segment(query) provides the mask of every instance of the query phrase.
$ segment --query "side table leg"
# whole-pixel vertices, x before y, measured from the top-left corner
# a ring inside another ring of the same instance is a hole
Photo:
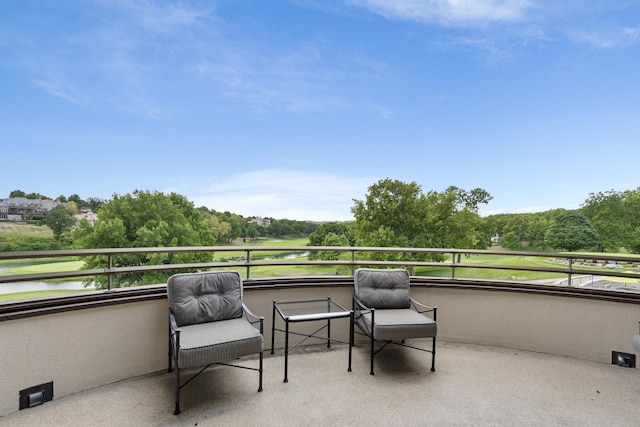
[[[288,364],[289,342],[289,324],[288,320],[285,319],[286,326],[285,329],[286,329],[285,334],[285,355],[284,374],[284,383],[288,383]]]
[[[271,354],[274,354],[275,331],[275,322],[276,302],[274,299],[273,303],[272,312],[272,326],[271,345]]]

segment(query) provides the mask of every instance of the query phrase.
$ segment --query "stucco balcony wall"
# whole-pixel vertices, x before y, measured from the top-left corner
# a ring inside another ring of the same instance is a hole
[[[167,366],[167,302],[164,297],[147,301],[121,304],[0,321],[0,334],[3,338],[0,354],[2,365],[0,369],[0,415],[18,411],[19,391],[38,384],[53,381],[55,398],[126,379],[164,370]],[[610,364],[611,350],[632,352],[632,336],[636,334],[640,311],[637,304],[510,291],[467,289],[463,287],[431,286],[413,286],[412,295],[419,301],[438,306],[439,341],[485,345],[527,350]],[[347,286],[303,286],[305,287],[245,288],[245,301],[252,311],[265,317],[265,347],[271,347],[272,301],[325,298],[329,296],[341,305],[351,308],[352,287]],[[332,336],[344,340],[348,339],[348,320],[340,319],[332,322]],[[316,325],[309,323],[296,325],[297,331],[314,330]],[[284,342],[283,334],[277,334],[275,346],[280,352]],[[282,372],[268,372],[264,374],[281,376]],[[360,342],[365,338],[356,336]],[[318,344],[312,340],[308,344]]]

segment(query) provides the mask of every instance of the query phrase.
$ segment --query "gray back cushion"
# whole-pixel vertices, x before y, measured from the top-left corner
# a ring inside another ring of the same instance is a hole
[[[167,290],[170,307],[175,316],[176,323],[180,326],[237,318],[242,316],[242,281],[237,271],[216,271],[212,272],[185,274],[177,274],[170,277],[167,283]]]
[[[354,286],[356,296],[367,306],[371,308],[386,309],[398,309],[410,307],[410,280],[408,271],[403,269],[386,269],[386,270],[366,268],[360,268],[355,271],[354,276]]]

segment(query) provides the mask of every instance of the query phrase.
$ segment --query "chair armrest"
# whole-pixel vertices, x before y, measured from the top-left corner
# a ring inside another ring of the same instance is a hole
[[[433,318],[434,322],[436,320],[437,308],[436,306],[429,306],[421,303],[417,301],[412,298],[410,298],[411,303],[416,311],[420,313],[434,312],[433,313]]]
[[[173,313],[170,308],[169,313],[169,319],[170,331],[171,335],[173,335],[177,333],[179,334],[181,329],[177,326],[177,322],[176,322],[174,313]]]
[[[260,333],[263,334],[264,322],[264,317],[255,315],[245,304],[246,303],[242,302],[242,307],[245,314],[249,323],[254,324],[259,322],[260,324]]]
[[[375,308],[371,308],[367,306],[354,294],[353,297],[353,301],[354,323],[358,324],[363,333],[370,337],[373,337],[373,329],[370,330],[366,323],[361,321],[362,315],[370,314],[371,318],[370,318],[372,326],[375,322]]]
[[[354,293],[353,298],[353,303],[354,319],[357,320],[363,316],[363,314],[371,314],[371,319],[373,323],[373,321],[376,309],[366,306]]]
[[[260,320],[265,318],[263,317],[255,315],[246,305],[243,301],[242,306],[243,310],[246,315],[249,319],[250,321],[253,320],[253,322]]]
[[[354,294],[353,297],[353,306],[355,312],[355,310],[362,311],[370,311],[375,310],[374,308],[370,308],[367,306]]]
[[[180,336],[181,330],[178,326],[176,321],[175,316],[170,307],[169,310],[169,371],[173,370],[171,361],[173,357],[177,370],[179,365],[178,358],[179,360]]]

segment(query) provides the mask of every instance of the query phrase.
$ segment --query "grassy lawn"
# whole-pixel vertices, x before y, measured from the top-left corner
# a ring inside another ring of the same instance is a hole
[[[53,238],[53,232],[46,226],[39,226],[30,224],[5,221],[0,221],[0,235],[7,237],[26,237],[49,238]]]
[[[0,263],[0,266],[9,269],[0,271],[0,275],[36,274],[41,273],[45,273],[69,271],[73,271],[80,270],[85,262],[77,260],[70,261],[52,262],[52,260],[42,259],[40,263],[35,264],[32,262],[28,264],[24,263]]]
[[[507,280],[530,281],[546,279],[562,278],[567,276],[559,273],[549,273],[529,271],[509,270],[500,270],[469,267],[471,268],[456,268],[455,277],[460,278],[471,278],[501,280]],[[460,264],[493,265],[506,266],[550,267],[551,265],[544,258],[538,257],[526,257],[502,255],[474,255],[461,258]],[[451,268],[443,266],[444,267],[422,267],[416,268],[416,275],[436,277],[451,277]]]
[[[264,266],[251,268],[251,277],[255,278],[258,277],[276,277],[299,276],[327,275],[336,273],[337,269],[336,267],[328,266],[314,266],[303,265],[299,266]],[[243,278],[246,276],[246,268],[237,268]]]

